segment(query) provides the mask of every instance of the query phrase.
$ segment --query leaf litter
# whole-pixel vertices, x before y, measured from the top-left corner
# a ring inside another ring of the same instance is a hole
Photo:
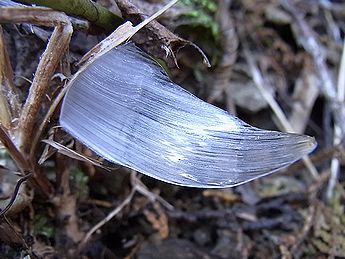
[[[55,191],[49,201],[45,200],[37,193],[31,203],[8,222],[4,219],[1,224],[1,251],[7,251],[7,257],[18,256],[21,250],[28,251],[30,246],[36,256],[54,256],[82,255],[88,258],[99,258],[99,253],[112,257],[143,258],[187,258],[275,257],[342,257],[345,253],[343,205],[345,197],[343,171],[343,143],[334,144],[334,126],[340,127],[340,139],[343,139],[343,103],[338,101],[341,69],[340,63],[343,46],[345,4],[340,2],[272,1],[224,1],[202,0],[203,12],[194,15],[207,15],[211,18],[187,19],[195,8],[195,1],[184,1],[157,20],[165,26],[179,34],[180,38],[200,46],[211,60],[212,68],[208,70],[192,50],[186,48],[174,53],[179,68],[170,67],[169,73],[176,81],[201,98],[231,112],[235,112],[245,121],[262,128],[279,129],[283,124],[270,109],[267,101],[263,103],[251,72],[246,50],[264,81],[265,87],[270,86],[269,93],[295,131],[315,136],[320,146],[310,158],[318,172],[313,179],[303,164],[299,163],[276,175],[238,187],[214,192],[172,186],[132,174],[126,169],[119,169],[125,173],[114,172],[110,174],[97,166],[69,159],[60,154],[52,156],[42,166],[48,177],[55,185]],[[149,15],[163,4],[159,1],[151,1],[141,6],[134,2],[141,11],[138,15]],[[162,58],[165,53],[155,51],[159,45],[156,40],[146,44],[147,31],[138,41],[145,42],[151,55]],[[85,160],[94,154],[76,142],[75,149],[79,152],[71,157]],[[15,38],[18,45],[26,41],[25,36],[19,36],[5,24],[4,29],[7,38]],[[74,69],[73,57],[79,61],[78,44],[83,50],[83,42],[76,41],[69,61],[65,62]],[[87,232],[112,213],[110,217],[86,239]],[[18,66],[24,61],[9,51],[11,62]],[[76,168],[88,178],[72,177],[71,168]],[[63,141],[62,134],[56,134],[51,142],[54,146]],[[24,92],[27,87],[23,81],[16,80],[16,88]],[[233,92],[242,86],[247,88],[247,95],[239,95]],[[5,167],[11,167],[9,156],[0,155]],[[331,161],[333,157],[339,160],[338,169],[331,169]],[[84,178],[82,186],[88,185],[84,191],[73,182]],[[53,127],[58,119],[53,117],[47,123]],[[98,1],[108,5],[114,5],[114,1]],[[69,151],[61,148],[61,152],[70,156]],[[114,210],[101,204],[113,204]],[[43,109],[47,110],[49,106],[46,100]],[[214,35],[205,39],[201,35]],[[72,203],[67,206],[60,206],[64,203]],[[259,96],[248,100],[248,96]],[[179,17],[184,22],[179,24]],[[153,27],[153,34],[158,27]]]

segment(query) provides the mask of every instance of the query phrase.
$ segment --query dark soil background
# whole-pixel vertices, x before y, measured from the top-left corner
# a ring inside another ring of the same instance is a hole
[[[158,21],[181,38],[171,39],[149,40],[147,30],[132,39],[157,58],[165,58],[158,50],[162,43],[169,43],[176,54],[177,68],[174,60],[168,58],[164,65],[173,80],[202,99],[235,114],[247,123],[264,129],[287,130],[260,92],[260,83],[279,105],[294,131],[314,136],[319,146],[309,157],[317,173],[313,174],[301,161],[277,173],[234,188],[211,190],[180,187],[163,183],[123,168],[118,168],[109,172],[94,165],[57,153],[55,149],[42,142],[34,158],[45,162],[37,166],[47,178],[52,187],[49,197],[29,181],[15,191],[18,168],[5,149],[0,149],[0,207],[2,211],[14,193],[18,194],[12,208],[0,220],[0,258],[7,258],[226,258],[345,258],[345,218],[344,214],[345,186],[343,171],[343,134],[334,134],[336,127],[340,133],[345,121],[336,116],[344,105],[344,96],[335,96],[342,83],[341,75],[345,73],[341,64],[345,27],[345,3],[341,1],[321,0],[287,1],[183,0],[161,16]],[[10,58],[14,83],[20,99],[24,104],[38,63],[52,31],[48,28],[7,22],[2,24],[5,45]],[[78,70],[77,63],[82,56],[106,36],[106,32],[90,23],[88,30],[75,30],[67,53],[59,64],[37,118],[42,120],[51,103],[71,75]],[[54,140],[84,155],[101,160],[57,126],[58,116],[58,111],[41,138]],[[156,0],[116,1],[123,5],[130,3],[141,10],[142,14],[149,15],[162,8],[164,1]],[[213,67],[207,68],[199,51],[191,45],[176,50],[185,43],[182,39],[192,42],[204,51]],[[113,12],[121,14],[114,0],[96,1]],[[123,16],[137,23],[141,16],[137,13],[131,13],[125,8],[120,8]],[[330,165],[339,162],[339,171]]]

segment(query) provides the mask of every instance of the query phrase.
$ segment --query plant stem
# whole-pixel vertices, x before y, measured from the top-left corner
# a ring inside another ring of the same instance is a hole
[[[17,2],[28,4],[34,4],[49,7],[53,9],[58,11],[62,11],[69,15],[81,17],[104,29],[108,31],[112,31],[124,21],[118,16],[104,7],[100,5],[89,0],[35,0],[14,0]]]

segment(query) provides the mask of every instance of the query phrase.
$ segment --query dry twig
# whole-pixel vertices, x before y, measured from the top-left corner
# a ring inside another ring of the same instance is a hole
[[[29,173],[19,179],[16,184],[15,188],[13,192],[13,194],[10,200],[6,206],[1,212],[0,210],[0,218],[1,218],[10,210],[16,199],[21,185],[29,178],[32,176],[32,173]]]
[[[114,209],[102,220],[89,230],[85,236],[82,240],[79,245],[79,249],[82,249],[86,244],[94,233],[113,218],[126,206],[131,202],[136,192],[138,192],[145,196],[152,202],[153,202],[157,200],[169,210],[173,210],[173,206],[171,205],[159,196],[153,193],[148,191],[145,185],[138,179],[136,175],[138,175],[133,171],[132,170],[131,179],[131,183],[132,187],[131,191],[127,197]]]
[[[344,41],[341,61],[338,74],[337,91],[337,98],[340,103],[344,103],[345,99],[345,39]],[[334,157],[331,162],[331,177],[330,177],[326,195],[328,199],[331,199],[333,195],[334,188],[335,188],[339,173],[340,167],[340,163],[339,159]],[[336,124],[334,126],[334,135],[333,144],[338,146],[341,142],[343,137],[343,133],[341,129],[340,125]]]
[[[0,12],[1,22],[16,22],[14,23],[28,22],[39,25],[55,27],[52,35],[38,65],[33,82],[30,88],[29,95],[24,106],[19,120],[20,140],[20,148],[25,155],[29,155],[34,134],[34,129],[41,105],[44,97],[48,89],[51,78],[56,68],[67,48],[73,31],[73,29],[68,17],[62,13],[45,8],[1,8]]]
[[[336,88],[326,62],[326,52],[323,46],[318,41],[315,36],[315,33],[305,20],[303,16],[290,0],[281,0],[283,7],[290,12],[293,17],[294,17],[300,31],[300,42],[308,53],[312,56],[317,71],[322,82],[321,85],[321,89],[329,104],[332,110],[335,123],[335,140],[338,144],[345,135],[345,110],[344,97],[345,93],[342,89],[345,82],[341,81],[343,75],[339,74],[338,85],[337,90]],[[327,197],[331,197],[338,175],[339,162],[333,160],[331,164],[332,175],[330,181],[327,193]]]
[[[173,60],[177,67],[177,63],[175,55],[173,51],[176,51],[185,46],[189,45],[193,47],[200,53],[203,58],[204,63],[209,67],[211,66],[206,56],[203,52],[198,46],[191,42],[181,38],[170,31],[165,27],[161,24],[155,20],[152,20],[144,29],[140,31],[135,35],[133,35],[133,41],[143,49],[150,54],[155,57],[160,58],[164,60],[169,64],[171,64]],[[147,15],[143,14],[141,10],[136,6],[129,1],[125,0],[116,0],[116,3],[125,18],[130,20],[134,24],[145,22],[147,19]],[[165,6],[155,14],[153,16],[157,17],[164,12],[179,0],[172,0]]]
[[[0,124],[0,141],[4,146],[9,153],[13,160],[14,160],[18,167],[22,172],[29,171],[30,168],[26,160],[23,156],[22,154],[17,148],[11,139],[5,128]]]
[[[137,188],[133,187],[129,195],[114,209],[102,220],[99,222],[88,231],[85,236],[82,240],[79,245],[79,248],[82,249],[87,243],[92,235],[99,229],[117,215],[123,208],[129,204],[134,196],[136,189]]]
[[[309,119],[316,100],[319,95],[319,81],[317,76],[313,70],[311,65],[310,58],[306,58],[305,64],[302,72],[300,77],[296,80],[292,97],[294,101],[291,108],[292,108],[291,114],[289,117],[289,121],[292,126],[293,124],[294,130],[298,133],[303,133],[308,125]]]
[[[248,63],[255,84],[259,90],[263,97],[267,102],[278,119],[282,127],[282,129],[288,132],[295,132],[279,105],[269,91],[266,90],[264,86],[264,80],[262,76],[253,59],[252,55],[249,51],[244,42],[244,54]],[[308,157],[303,157],[303,161],[308,170],[313,178],[316,179],[318,174],[317,170]]]
[[[233,88],[230,82],[233,66],[237,58],[238,38],[235,28],[234,20],[230,15],[228,11],[232,1],[230,0],[220,1],[216,17],[220,26],[221,34],[221,39],[220,41],[222,49],[222,56],[220,60],[219,64],[215,72],[215,79],[212,87],[214,88],[209,98],[208,97],[208,102],[213,102],[218,99],[224,92],[227,98],[227,110],[236,115],[236,109],[234,101],[232,97],[233,93],[232,94]]]
[[[9,56],[6,50],[3,32],[1,25],[0,27],[0,122],[5,128],[9,129],[14,126],[14,120],[18,119],[20,110],[20,106],[16,90],[13,83],[13,73],[12,68],[10,62]]]
[[[104,54],[113,48],[128,40],[136,33],[153,20],[155,19],[165,11],[177,2],[179,0],[173,0],[156,13],[142,22],[135,26],[133,26],[131,22],[127,22],[120,26],[111,34],[87,53],[84,56],[79,62],[79,64],[84,65],[74,76],[75,79],[77,75],[83,71],[87,64],[91,63],[100,56]],[[31,150],[31,156],[33,155],[36,146],[42,133],[54,112],[63,98],[69,87],[72,86],[73,78],[69,83],[59,94],[55,99],[38,129],[36,134],[33,140],[33,146]]]

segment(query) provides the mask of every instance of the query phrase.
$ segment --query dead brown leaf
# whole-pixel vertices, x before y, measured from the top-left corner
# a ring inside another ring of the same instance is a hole
[[[170,31],[164,26],[158,22],[154,20],[149,23],[141,30],[136,33],[133,37],[133,41],[146,51],[155,57],[166,61],[169,67],[171,67],[175,65],[178,66],[175,54],[177,52],[182,48],[189,45],[193,47],[201,54],[206,65],[211,66],[206,56],[200,48],[193,43],[187,40],[181,38]],[[130,20],[133,24],[137,24],[145,20],[147,17],[139,8],[127,0],[116,0],[117,5],[121,11],[123,18]]]
[[[145,214],[147,220],[151,223],[153,228],[158,231],[159,234],[162,239],[166,239],[169,235],[169,231],[168,218],[161,206],[156,202],[157,203],[153,203],[153,206],[155,211],[153,212],[147,209],[144,210],[144,216]]]

